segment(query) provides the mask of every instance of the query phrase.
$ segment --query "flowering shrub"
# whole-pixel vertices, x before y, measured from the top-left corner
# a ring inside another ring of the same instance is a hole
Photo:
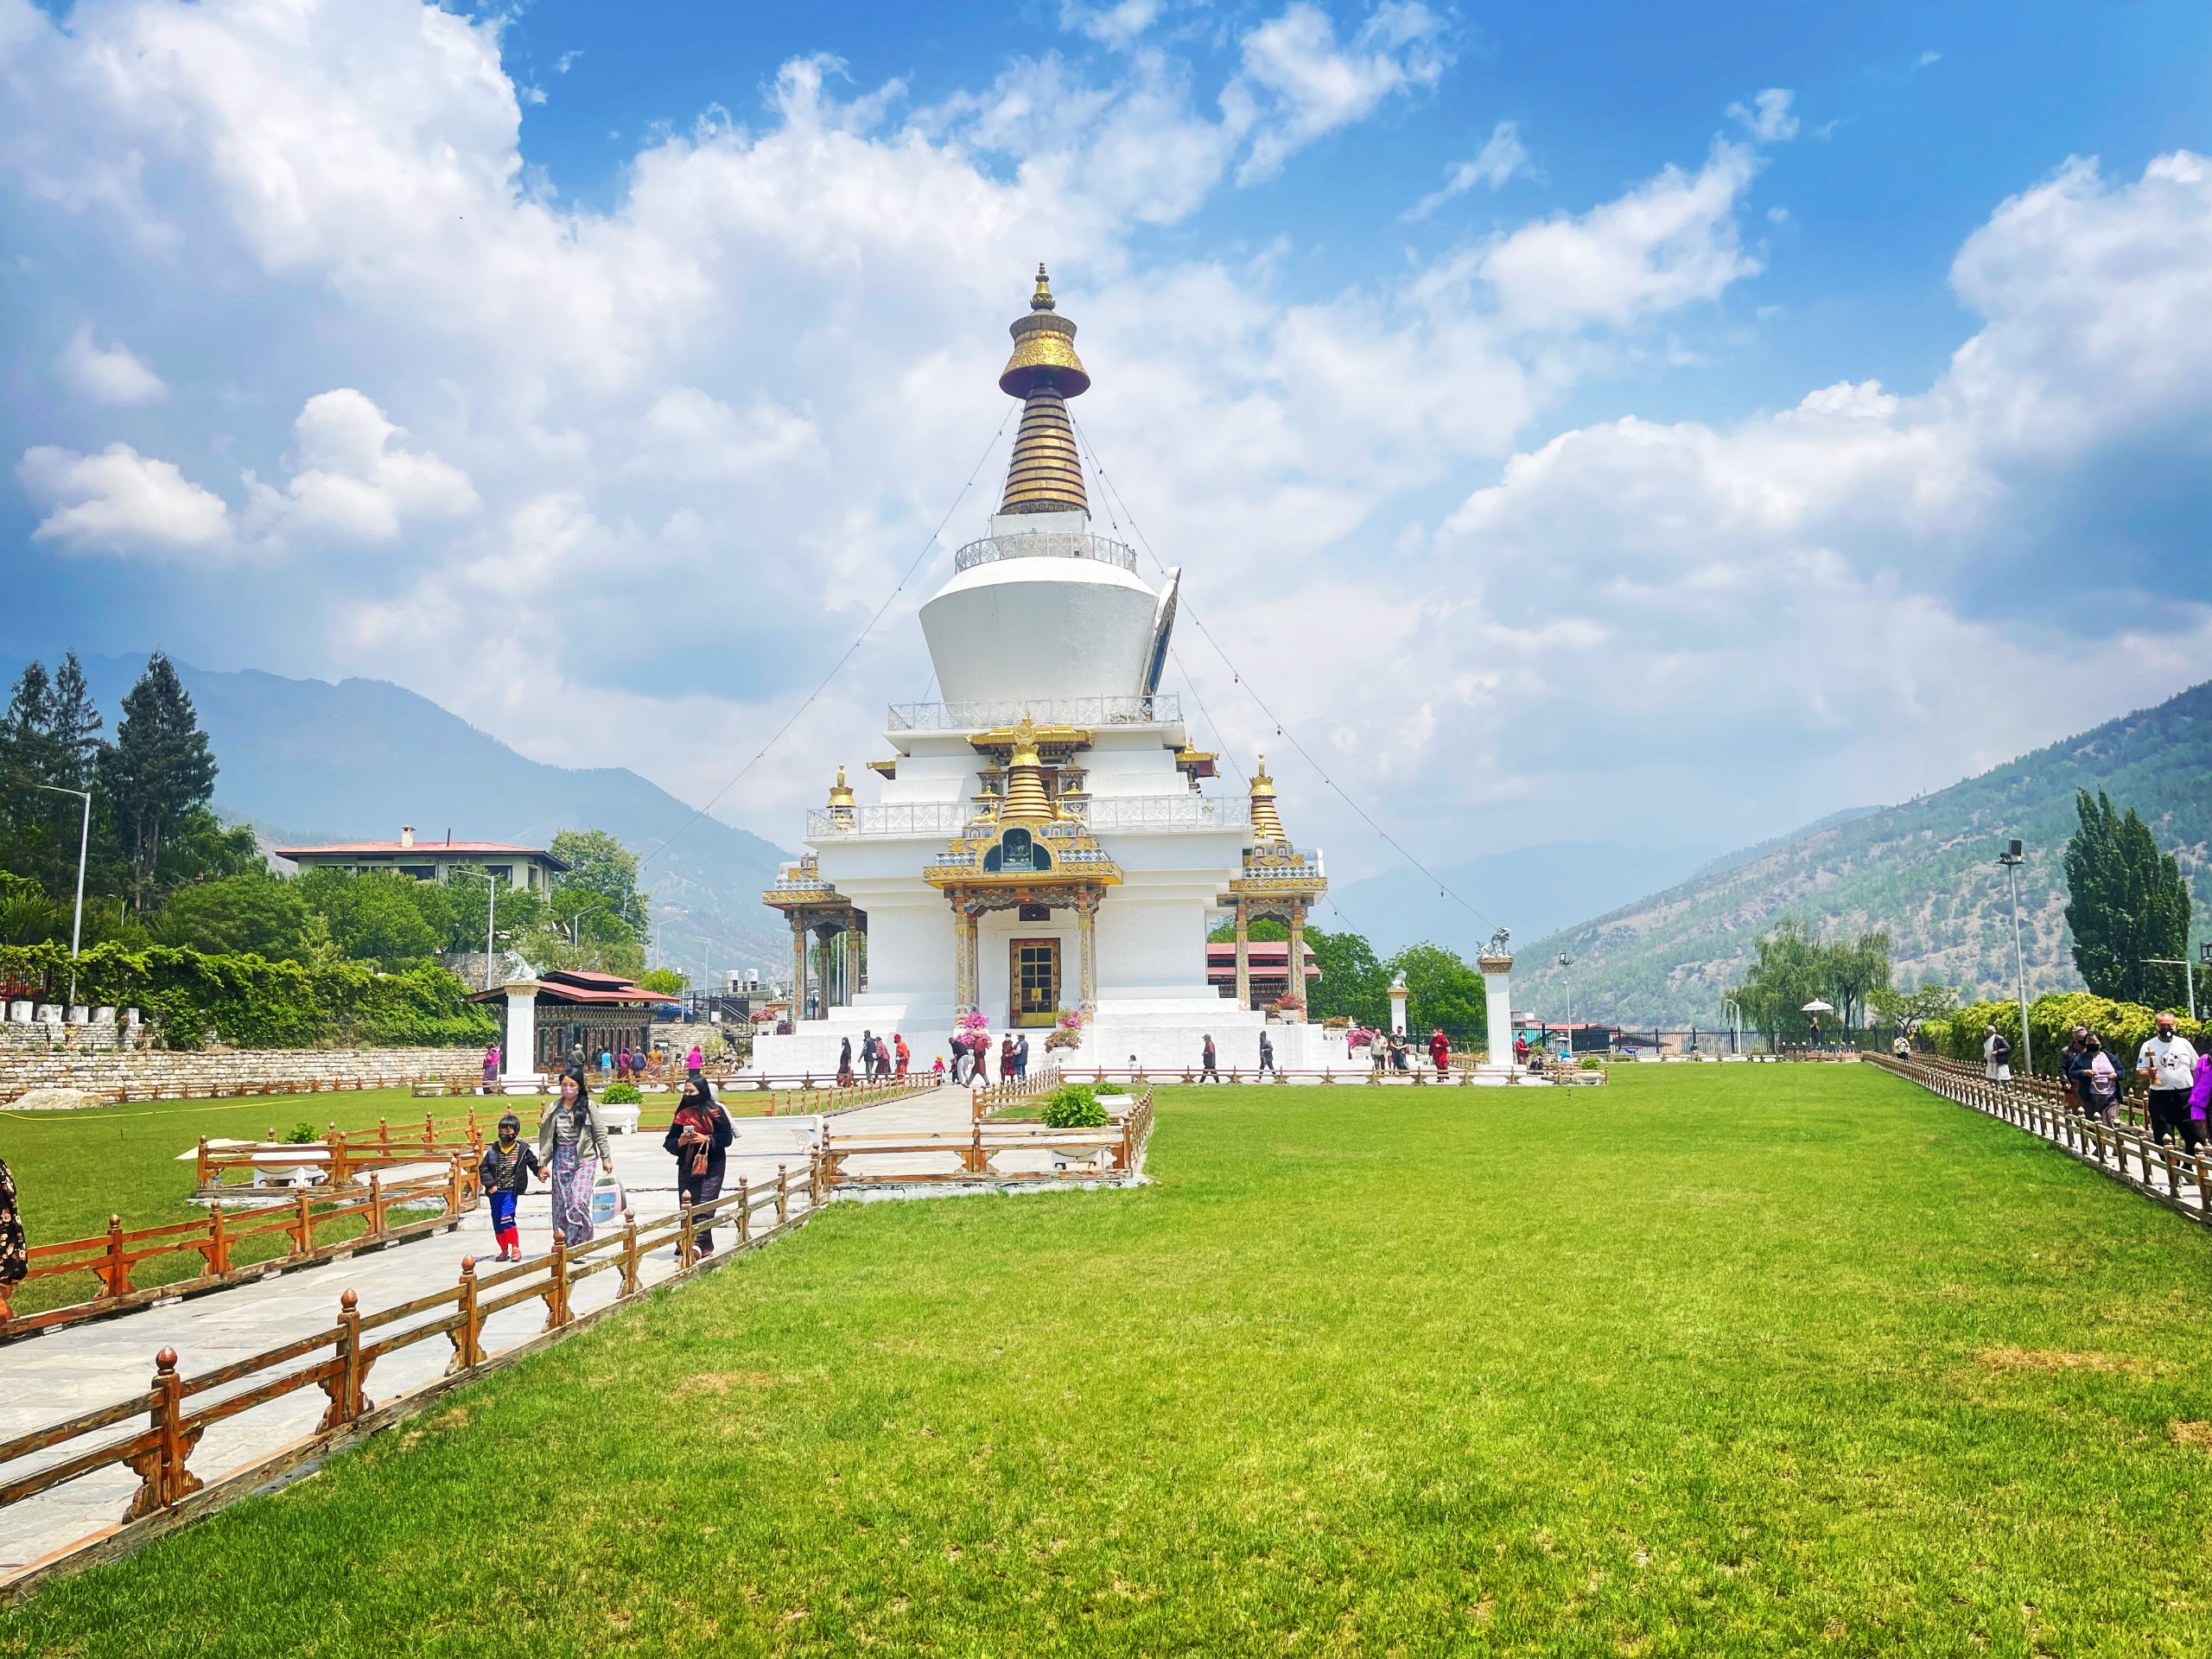
[[[1080,1046],[1082,1039],[1081,1028],[1063,1024],[1055,1027],[1045,1039],[1045,1046],[1048,1051],[1074,1049]]]
[[[642,1103],[643,1096],[636,1085],[627,1083],[614,1083],[603,1090],[600,1096],[601,1103],[607,1104],[634,1105]]]
[[[971,1010],[959,1017],[958,1025],[962,1031],[977,1035],[988,1032],[988,1021],[987,1015],[980,1010]]]

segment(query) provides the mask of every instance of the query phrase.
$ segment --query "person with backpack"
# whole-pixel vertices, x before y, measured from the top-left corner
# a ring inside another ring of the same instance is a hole
[[[2086,1026],[2077,1025],[2071,1031],[2069,1045],[2060,1058],[2059,1073],[2062,1090],[2069,1109],[2084,1116],[2090,1115],[2092,1109],[2086,1089],[2089,1032]]]
[[[726,1171],[727,1150],[734,1139],[734,1125],[726,1109],[715,1099],[710,1084],[702,1077],[686,1078],[674,1117],[664,1140],[664,1149],[677,1158],[678,1200],[697,1206],[712,1203],[720,1197]],[[711,1218],[709,1224],[694,1230],[697,1253],[702,1256],[713,1253]]]
[[[2012,1087],[2012,1076],[2009,1065],[2012,1046],[1993,1023],[1986,1025],[1983,1047],[1986,1080],[2008,1090]]]
[[[502,1262],[522,1260],[517,1217],[519,1198],[526,1193],[531,1173],[546,1174],[534,1147],[519,1140],[520,1120],[510,1112],[499,1119],[495,1140],[486,1147],[479,1165],[480,1183],[489,1205],[491,1219],[499,1251],[496,1260]]]

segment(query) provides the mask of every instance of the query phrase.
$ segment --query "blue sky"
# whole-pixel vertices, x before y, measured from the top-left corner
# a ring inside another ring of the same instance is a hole
[[[706,7],[543,3],[464,16],[404,1],[110,0],[63,10],[0,0],[1,518],[16,650],[168,648],[202,665],[396,678],[544,760],[631,763],[698,800],[803,697],[920,547],[1006,408],[990,383],[1031,263],[1048,258],[1097,384],[1077,411],[1197,608],[1306,740],[1431,859],[1636,832],[1722,843],[1931,786],[2207,677],[2212,618],[2200,595],[2212,410],[2212,12],[2199,5],[1348,4]],[[831,764],[879,753],[880,708],[926,679],[912,608],[950,566],[941,555],[842,679],[722,811],[780,840]],[[1182,663],[1237,754],[1273,730],[1186,630]],[[1389,858],[1311,779],[1278,772],[1348,874]],[[1680,762],[1697,752],[1774,757],[1716,774]],[[954,544],[980,528],[988,478],[946,531]]]

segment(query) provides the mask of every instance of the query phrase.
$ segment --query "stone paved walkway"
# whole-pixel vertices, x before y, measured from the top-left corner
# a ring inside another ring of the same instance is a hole
[[[160,1348],[175,1346],[186,1379],[333,1325],[343,1290],[353,1288],[365,1315],[456,1284],[463,1256],[475,1255],[481,1272],[494,1271],[487,1211],[479,1209],[451,1231],[187,1300],[78,1325],[0,1346],[0,1440],[143,1392]],[[832,1135],[967,1131],[971,1118],[968,1090],[945,1089],[830,1117],[739,1118],[727,1182],[772,1186],[781,1161],[793,1184],[791,1214],[803,1213],[809,1152],[826,1124]],[[0,1511],[0,1577],[119,1520],[137,1481],[128,1471],[109,1468]],[[327,1402],[311,1388],[248,1411],[211,1429],[192,1459],[191,1469],[204,1480],[259,1461],[314,1430]],[[674,1162],[655,1135],[613,1136],[614,1166],[640,1224],[675,1212]],[[372,1397],[383,1401],[435,1379],[451,1351],[443,1339],[423,1341],[378,1360],[370,1377]],[[543,1306],[535,1299],[486,1321],[485,1347],[494,1353],[534,1337],[543,1325]],[[518,1218],[524,1249],[533,1260],[550,1251],[550,1203],[541,1189],[524,1200]],[[572,1306],[581,1314],[613,1300],[620,1275],[607,1272],[578,1285]],[[83,1442],[8,1466],[11,1478],[79,1452],[93,1442]],[[644,1264],[645,1283],[659,1282],[674,1271],[673,1252],[662,1249]],[[924,1157],[880,1167],[944,1167],[944,1160]]]

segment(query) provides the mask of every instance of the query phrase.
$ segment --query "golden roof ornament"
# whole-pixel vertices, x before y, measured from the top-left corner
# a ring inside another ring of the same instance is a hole
[[[828,805],[831,810],[852,810],[855,806],[855,797],[847,782],[845,769],[841,763],[837,769],[835,783],[830,791]]]
[[[1276,792],[1262,754],[1258,757],[1258,765],[1250,782],[1250,814],[1255,845],[1286,846],[1289,841],[1276,809]]]
[[[1015,346],[998,381],[1002,391],[1025,401],[1000,512],[1005,514],[1052,512],[1087,512],[1087,498],[1066,399],[1085,391],[1091,382],[1074,349],[1075,324],[1057,313],[1046,269],[1040,263],[1029,313],[1009,326]]]
[[[1006,794],[999,816],[1000,823],[1029,822],[1046,823],[1053,821],[1057,816],[1046,785],[1035,726],[1027,715],[1013,730]]]

